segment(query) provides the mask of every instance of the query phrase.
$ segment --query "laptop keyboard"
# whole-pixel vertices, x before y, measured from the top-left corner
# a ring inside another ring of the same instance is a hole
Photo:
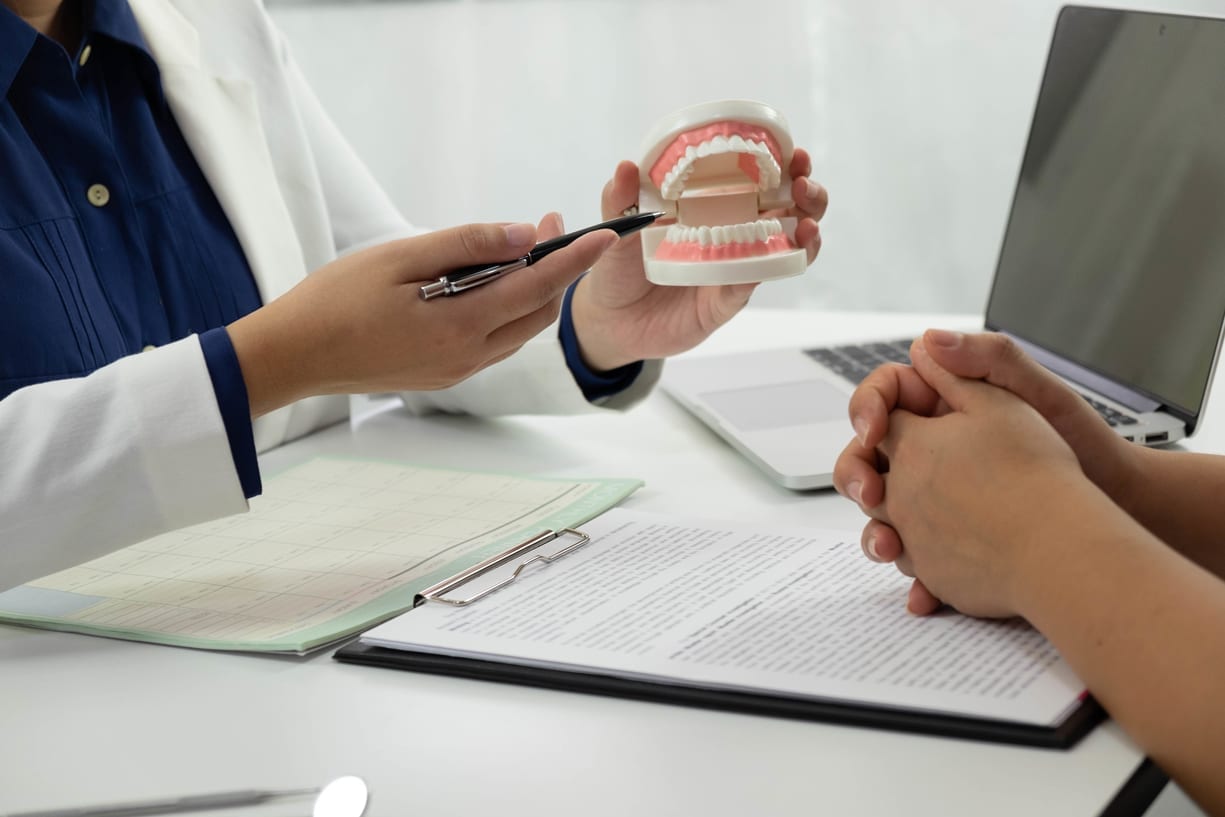
[[[1088,403],[1112,426],[1127,425],[1132,425],[1138,422],[1135,418],[1122,413],[1086,395],[1082,394]]]
[[[851,382],[857,385],[874,369],[883,364],[891,362],[910,364],[909,351],[912,341],[908,339],[894,341],[832,346],[803,350],[807,355]]]
[[[909,351],[912,341],[908,339],[892,341],[841,345],[803,350],[807,355],[857,386],[873,370],[883,364],[893,362],[909,365]],[[1137,420],[1083,394],[1086,401],[1112,426],[1137,424]]]

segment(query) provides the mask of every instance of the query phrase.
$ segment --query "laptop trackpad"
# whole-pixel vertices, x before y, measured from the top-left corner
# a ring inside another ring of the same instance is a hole
[[[847,418],[849,394],[822,380],[807,380],[704,393],[701,398],[733,426],[743,432],[757,431],[826,422]]]

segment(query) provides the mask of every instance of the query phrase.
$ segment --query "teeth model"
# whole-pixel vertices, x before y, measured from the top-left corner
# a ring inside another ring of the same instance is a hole
[[[701,104],[677,112],[659,122],[647,138],[641,169],[640,209],[662,210],[675,217],[671,224],[657,224],[643,233],[644,258],[648,280],[664,285],[694,285],[756,282],[800,274],[807,268],[806,253],[794,243],[794,218],[779,218],[777,212],[790,206],[791,178],[787,172],[794,148],[784,118],[763,103],[740,99]]]

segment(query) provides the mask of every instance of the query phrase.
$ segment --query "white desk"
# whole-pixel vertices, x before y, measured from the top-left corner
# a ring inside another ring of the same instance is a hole
[[[360,774],[372,785],[371,817],[398,815],[704,815],[708,817],[759,815],[1092,815],[1100,813],[1141,762],[1143,756],[1114,723],[1107,723],[1068,752],[965,742],[532,689],[339,664],[326,653],[306,659],[210,653],[0,626],[0,812],[247,787],[293,788],[316,785],[342,773]],[[352,453],[438,465],[556,476],[637,476],[647,483],[626,505],[649,510],[798,524],[817,523],[858,528],[859,511],[832,492],[797,494],[776,487],[664,396],[658,394],[627,415],[484,420],[458,417],[409,418],[395,411],[368,416],[353,428],[338,426],[266,456],[265,468],[275,470],[318,453]],[[970,320],[786,312],[747,312],[711,339],[704,350],[854,339],[885,331],[909,332],[930,324],[971,326]],[[1196,448],[1222,450],[1223,428],[1197,440]]]

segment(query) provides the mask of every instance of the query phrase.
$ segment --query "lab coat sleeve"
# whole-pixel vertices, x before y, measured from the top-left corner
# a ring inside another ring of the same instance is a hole
[[[0,590],[7,589],[167,531],[248,509],[231,456],[228,439],[198,339],[193,336],[160,348],[123,358],[85,377],[53,381],[23,388],[0,401]]]

